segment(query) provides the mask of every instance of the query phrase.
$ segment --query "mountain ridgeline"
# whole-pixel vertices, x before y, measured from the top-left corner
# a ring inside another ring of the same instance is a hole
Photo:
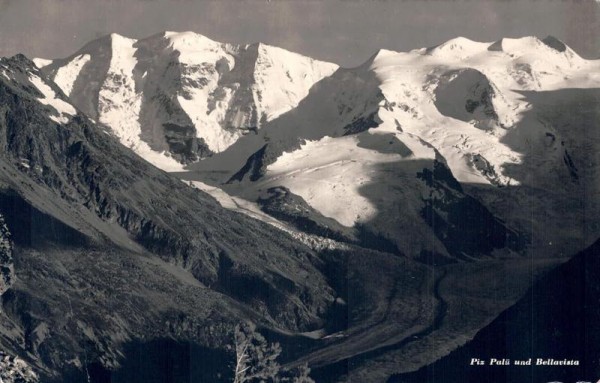
[[[30,379],[52,382],[232,381],[233,329],[242,322],[253,322],[269,341],[282,344],[281,365],[289,369],[308,363],[319,382],[417,381],[430,373],[428,366],[446,366],[471,351],[503,341],[489,336],[500,327],[513,334],[505,319],[520,317],[528,298],[523,296],[536,281],[545,287],[553,277],[591,257],[597,246],[550,272],[600,236],[600,155],[599,62],[583,59],[557,39],[528,37],[481,43],[458,37],[438,46],[405,52],[381,50],[357,68],[344,68],[264,44],[236,45],[219,43],[192,32],[166,32],[138,40],[112,34],[93,41],[66,59],[31,60],[22,55],[0,59],[0,352],[22,358]]]
[[[269,225],[223,209],[210,197],[157,169],[124,147],[86,116],[69,107],[62,91],[52,83],[24,55],[1,60],[0,95],[3,111],[0,123],[2,150],[1,186],[2,202],[0,206],[15,245],[17,269],[41,253],[47,255],[45,261],[51,269],[61,262],[57,253],[84,252],[103,258],[105,253],[123,252],[123,257],[146,256],[148,261],[131,261],[173,265],[175,272],[188,275],[194,285],[238,299],[273,325],[296,330],[319,326],[323,315],[334,299],[333,292],[316,268],[317,262],[310,250]],[[21,276],[4,302],[14,309],[6,311],[19,316],[18,308],[42,297],[27,297],[33,291],[28,279]],[[3,291],[12,280],[11,249],[7,230],[3,225],[2,258]],[[71,359],[46,356],[40,349],[40,363],[53,369]],[[24,337],[41,325],[22,318]],[[55,328],[53,313],[37,317],[48,328]],[[58,342],[75,335],[59,331],[48,336]],[[56,288],[66,294],[76,287],[66,284]],[[123,287],[136,282],[124,276],[119,282]],[[95,261],[82,255],[79,266]],[[201,304],[210,310],[212,298]]]
[[[189,163],[225,149],[238,138],[254,131],[266,122],[296,106],[314,83],[333,72],[337,65],[318,61],[263,44],[240,46],[219,43],[194,33],[165,32],[140,40],[129,39],[114,33],[92,42],[70,57],[46,63],[43,69],[65,92],[76,106],[93,118],[111,127],[123,144],[142,154],[152,150],[166,155],[156,154],[151,161],[159,166],[174,166],[178,163]]]

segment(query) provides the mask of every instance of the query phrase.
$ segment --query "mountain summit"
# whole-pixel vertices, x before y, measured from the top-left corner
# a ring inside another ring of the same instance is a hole
[[[595,199],[587,199],[582,208],[565,208],[583,190],[598,190],[597,160],[588,138],[595,135],[578,122],[594,118],[588,107],[568,116],[554,112],[566,109],[571,87],[586,100],[582,105],[593,103],[595,87],[600,86],[599,61],[583,59],[554,38],[523,37],[492,42],[477,42],[464,38],[455,38],[435,47],[403,52],[381,50],[357,68],[341,69],[315,84],[296,108],[267,123],[255,134],[242,137],[225,150],[188,167],[182,178],[210,183],[250,201],[264,201],[270,189],[285,188],[315,211],[345,227],[366,229],[395,243],[403,253],[417,255],[424,251],[448,254],[442,245],[431,240],[429,224],[423,222],[424,209],[433,196],[445,201],[418,177],[424,169],[441,171],[461,186],[462,192],[473,197],[509,227],[533,239],[528,249],[540,254],[558,254],[581,250],[579,242],[590,243],[599,231],[575,230],[567,236],[559,219],[548,222],[541,217],[544,211],[568,221],[576,221],[583,212],[600,211]],[[462,220],[465,227],[483,227],[475,222],[484,218],[478,215],[472,225]],[[438,233],[437,240],[448,241],[448,233]],[[514,208],[513,201],[521,201],[528,208]],[[450,227],[460,226],[458,222],[449,222]],[[539,193],[546,188],[552,193]],[[535,231],[545,235],[531,235]]]
[[[549,99],[540,92],[561,93],[562,89],[595,87],[599,82],[597,61],[583,59],[556,37],[504,38],[494,42],[477,42],[460,36],[436,46],[405,52],[381,50],[359,67],[346,69],[263,44],[241,46],[219,43],[192,32],[164,32],[138,41],[113,34],[94,41],[67,59],[38,62],[78,108],[102,123],[127,146],[152,163],[187,180],[218,187],[282,218],[282,212],[275,213],[273,196],[268,190],[286,190],[287,195],[312,212],[310,221],[329,222],[323,230],[337,237],[359,242],[365,231],[394,244],[402,254],[420,254],[427,250],[448,256],[448,250],[403,228],[404,216],[392,212],[399,210],[421,222],[430,190],[421,188],[422,178],[409,188],[404,173],[408,172],[414,180],[419,170],[447,168],[449,176],[462,185],[464,192],[482,202],[485,209],[509,226],[508,232],[518,231],[527,236],[538,223],[536,210],[513,209],[504,202],[526,198],[526,189],[552,188],[555,195],[535,195],[538,206],[556,206],[554,214],[575,221],[580,211],[560,208],[589,184],[595,191],[595,172],[582,173],[581,166],[591,154],[580,135],[564,128],[547,113],[556,99]],[[553,254],[578,250],[577,241],[591,242],[595,232],[574,232],[565,243],[548,240],[562,231],[559,225],[536,239],[532,247],[543,253],[551,241]],[[599,209],[592,200],[583,208],[591,212]],[[393,194],[382,197],[383,183]],[[532,110],[532,102],[545,105]],[[427,223],[418,230],[428,233]],[[317,170],[319,182],[311,182]],[[408,206],[395,206],[401,200]]]
[[[224,209],[211,197],[156,168],[136,155],[69,103],[64,93],[23,55],[0,60],[0,244],[0,287],[3,309],[0,313],[0,348],[25,357],[39,370],[49,376],[74,368],[82,368],[86,357],[96,359],[101,354],[105,366],[117,365],[125,340],[149,337],[190,339],[209,335],[193,324],[210,316],[220,317],[217,323],[263,317],[270,326],[299,330],[321,326],[328,308],[333,302],[332,290],[313,263],[316,254],[290,236],[264,223]],[[254,290],[240,288],[247,285],[261,287]]]
[[[240,137],[255,131],[268,121],[295,107],[314,83],[336,70],[336,65],[315,60],[285,50],[260,43],[242,46],[219,43],[192,32],[165,32],[140,40],[131,39],[115,34],[110,34],[88,44],[70,57],[51,61],[37,60],[48,75],[58,84],[77,107],[95,119],[111,128],[123,144],[133,149],[154,164],[165,169],[179,168],[181,163],[189,163],[211,154],[223,151]]]
[[[459,37],[433,47],[404,52],[381,50],[356,68],[342,68],[263,44],[239,45],[223,44],[191,32],[164,32],[138,41],[114,34],[95,40],[67,59],[30,61],[22,55],[0,60],[0,351],[23,358],[44,379],[103,382],[118,376],[115,381],[216,381],[230,378],[232,328],[243,321],[253,322],[264,336],[283,345],[282,361],[288,368],[308,363],[317,381],[383,382],[395,375],[401,379],[458,348],[521,298],[536,279],[600,237],[600,61],[584,60],[557,38],[522,37],[482,43]]]

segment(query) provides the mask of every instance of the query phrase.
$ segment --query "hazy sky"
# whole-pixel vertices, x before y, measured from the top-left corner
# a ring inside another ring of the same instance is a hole
[[[236,43],[249,43],[260,41],[347,66],[359,65],[379,48],[404,51],[425,46],[432,46],[456,36],[463,36],[480,41],[493,41],[501,37],[516,37],[534,35],[541,37],[551,34],[561,39],[585,57],[600,57],[600,38],[599,3],[595,1],[524,0],[518,1],[445,1],[425,0],[419,1],[343,0],[73,0],[0,0],[0,57],[20,52],[32,57],[55,58],[69,56],[90,40],[111,32],[116,32],[130,37],[141,38],[166,30],[182,31],[189,30],[198,32],[218,41]]]

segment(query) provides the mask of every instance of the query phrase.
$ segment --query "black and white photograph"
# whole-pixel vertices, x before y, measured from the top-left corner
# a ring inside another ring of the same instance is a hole
[[[600,381],[600,0],[0,0],[0,383],[595,383]]]

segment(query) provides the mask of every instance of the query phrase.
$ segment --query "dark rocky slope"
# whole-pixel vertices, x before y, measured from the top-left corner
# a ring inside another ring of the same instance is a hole
[[[254,318],[268,326],[294,330],[315,328],[322,325],[322,318],[332,303],[334,293],[316,267],[320,263],[315,254],[286,235],[265,224],[225,210],[210,197],[153,167],[125,148],[83,114],[75,114],[64,125],[50,118],[58,113],[53,107],[39,102],[45,98],[30,79],[37,76],[64,102],[65,96],[24,55],[1,60],[0,94],[0,209],[15,240],[15,269],[19,281],[3,295],[4,317],[0,339],[3,347],[28,357],[49,376],[67,365],[80,370],[88,361],[97,360],[110,367],[118,361],[120,345],[129,339],[179,336],[206,344],[223,337],[222,329],[203,329],[205,323],[227,323],[241,317]]]
[[[10,233],[2,215],[0,215],[0,296],[7,290],[10,288],[14,281],[14,268],[12,254],[12,242]]]
[[[410,182],[403,186],[408,194],[399,194],[389,215],[377,217],[381,222],[414,226],[418,221],[446,253],[424,252],[418,262],[390,249],[379,237],[358,235],[359,243],[371,242],[382,253],[344,244],[340,249],[317,254],[271,226],[223,209],[212,198],[144,162],[86,116],[75,112],[62,124],[55,119],[58,113],[31,80],[34,76],[65,102],[64,94],[23,56],[0,60],[0,208],[14,241],[13,258],[16,279],[3,296],[0,314],[0,347],[9,354],[23,356],[44,378],[59,381],[110,381],[111,376],[129,377],[121,367],[133,366],[143,353],[168,364],[167,351],[190,359],[188,373],[211,355],[216,358],[205,376],[178,374],[187,368],[180,365],[166,381],[188,380],[215,381],[228,377],[224,367],[232,326],[245,318],[257,323],[276,340],[288,339],[285,363],[309,362],[319,376],[330,382],[344,375],[356,381],[381,381],[411,365],[419,367],[449,352],[461,340],[469,337],[517,299],[528,286],[529,270],[516,275],[511,267],[497,274],[505,259],[491,265],[486,255],[501,247],[518,253],[524,244],[521,236],[492,215],[481,203],[467,195],[441,160],[409,164]],[[267,203],[289,221],[326,236],[353,236],[323,217],[316,217],[299,198],[284,195]],[[411,202],[413,184],[426,191],[415,215],[396,214]],[[510,297],[498,301],[495,293],[500,280],[510,279]],[[381,186],[379,178],[361,191],[368,195]],[[397,164],[391,163],[382,175],[398,176]],[[384,365],[367,363],[389,355],[394,359]],[[455,288],[458,280],[474,280],[461,290]],[[301,220],[288,212],[301,208]],[[461,315],[471,309],[475,314],[467,320]],[[475,285],[477,298],[472,300],[469,289]],[[259,169],[266,158],[258,158],[254,168]],[[467,210],[470,215],[461,221],[459,212]],[[485,236],[485,246],[477,247]]]
[[[597,330],[600,319],[600,286],[598,275],[600,271],[600,240],[544,276],[527,292],[523,298],[478,333],[472,341],[439,361],[411,374],[393,376],[388,382],[433,382],[462,383],[486,381],[491,383],[516,382],[546,382],[555,381],[566,382],[585,381],[596,382],[600,376],[600,335]],[[552,359],[557,361],[576,360],[579,365],[535,365],[538,358],[545,360]],[[507,366],[490,365],[490,358],[509,359],[511,364]],[[485,365],[471,366],[471,357],[485,361]],[[526,361],[532,358],[532,366],[514,364],[518,360]]]

